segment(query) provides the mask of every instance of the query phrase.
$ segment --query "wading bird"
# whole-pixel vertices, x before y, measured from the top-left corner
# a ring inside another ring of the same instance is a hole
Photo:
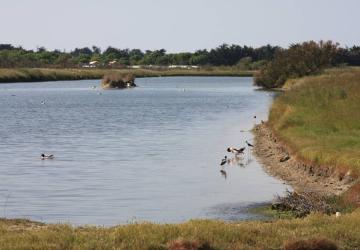
[[[227,148],[227,152],[230,152],[235,154],[239,154],[244,153],[245,147],[237,149],[232,147],[228,147],[230,148]]]
[[[246,142],[247,146],[250,147],[255,147],[247,141]]]
[[[41,158],[42,160],[49,159],[53,159],[54,157],[54,155],[49,155],[41,154]]]
[[[222,166],[226,164],[227,162],[227,156],[224,156],[224,157],[221,161],[220,165]]]

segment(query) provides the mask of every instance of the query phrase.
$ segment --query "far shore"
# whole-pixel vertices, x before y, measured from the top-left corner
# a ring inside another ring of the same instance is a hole
[[[27,82],[56,81],[74,80],[97,79],[101,79],[105,74],[110,72],[131,73],[137,78],[152,77],[164,77],[187,76],[218,76],[241,77],[252,77],[257,71],[249,71],[241,70],[231,67],[209,67],[211,68],[191,69],[171,69],[165,70],[143,69],[96,69],[98,68],[90,69],[61,69],[39,68],[0,68],[0,83]]]

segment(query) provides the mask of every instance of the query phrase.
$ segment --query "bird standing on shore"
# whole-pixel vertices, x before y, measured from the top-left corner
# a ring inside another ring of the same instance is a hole
[[[53,159],[54,157],[54,155],[50,154],[52,155],[49,155],[41,154],[41,158],[42,160],[49,159]]]

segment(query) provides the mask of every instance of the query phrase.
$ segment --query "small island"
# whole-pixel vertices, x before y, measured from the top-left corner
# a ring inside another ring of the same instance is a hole
[[[134,75],[129,73],[125,74],[117,72],[110,72],[112,73],[105,74],[101,82],[101,87],[104,89],[120,89],[136,87],[135,81],[135,77]]]

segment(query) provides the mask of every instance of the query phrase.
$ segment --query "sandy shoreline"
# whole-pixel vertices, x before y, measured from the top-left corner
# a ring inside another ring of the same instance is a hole
[[[322,195],[339,195],[348,189],[352,183],[352,179],[348,176],[341,178],[335,173],[331,173],[327,170],[322,169],[318,167],[310,165],[299,160],[296,157],[286,150],[286,147],[279,142],[266,123],[263,123],[255,126],[253,130],[255,143],[254,152],[255,156],[259,159],[267,173],[284,181],[291,186],[296,192],[315,192]],[[286,160],[287,155],[290,159]]]

